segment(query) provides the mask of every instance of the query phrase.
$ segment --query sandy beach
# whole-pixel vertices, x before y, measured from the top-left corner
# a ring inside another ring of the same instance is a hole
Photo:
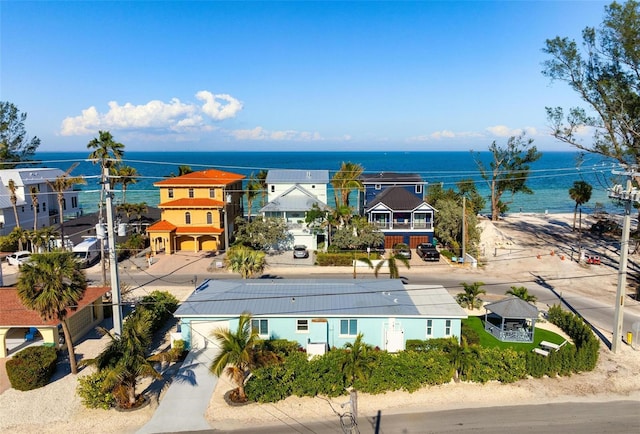
[[[597,268],[577,263],[576,241],[579,233],[571,231],[572,214],[550,215],[514,214],[495,224],[487,220],[482,220],[483,235],[480,248],[483,253],[478,269],[451,267],[449,271],[468,281],[499,276],[518,281],[530,281],[532,273],[552,279],[558,290],[609,301],[615,295],[617,255],[615,238],[605,240],[583,233],[581,241],[583,249],[598,253],[603,259],[603,265]],[[623,399],[640,400],[640,352],[624,344],[615,355],[601,344],[600,359],[595,371],[561,378],[528,379],[507,385],[496,383],[481,384],[453,383],[425,388],[413,393],[395,392],[377,395],[358,394],[359,413],[361,417],[372,416],[380,409],[386,414],[419,411],[431,411],[460,408],[560,402],[599,402]],[[0,430],[22,433],[84,432],[113,433],[135,432],[151,418],[157,402],[141,410],[127,413],[85,409],[75,393],[77,378],[71,375],[63,375],[45,387],[25,393],[10,389],[0,393]],[[214,429],[229,429],[254,424],[296,423],[300,421],[334,418],[347,397],[333,399],[292,397],[274,404],[251,404],[237,408],[230,407],[223,401],[223,393],[234,387],[226,376],[219,380],[210,402],[206,417]],[[85,340],[77,346],[79,354],[90,358],[101,350],[104,340]],[[175,294],[183,300],[190,291],[184,287],[175,287]],[[631,299],[626,307],[634,312],[640,312],[639,303]],[[595,220],[590,216],[583,216],[583,227],[588,228]],[[274,265],[269,272],[276,274],[283,271]],[[165,284],[157,288],[174,292]],[[640,260],[635,253],[630,260]],[[554,327],[546,322],[541,327]],[[88,368],[78,375],[88,374]],[[441,264],[444,270],[450,265]],[[141,390],[149,383],[143,383]]]

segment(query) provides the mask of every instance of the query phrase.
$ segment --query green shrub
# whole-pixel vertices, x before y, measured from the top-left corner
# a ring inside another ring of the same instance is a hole
[[[150,312],[150,316],[152,323],[152,332],[157,331],[172,315],[178,307],[178,302],[177,298],[167,291],[153,291],[152,293],[142,298],[139,308],[144,309]]]
[[[410,339],[406,341],[406,350],[411,351],[423,351],[438,350],[442,350],[446,352],[450,352],[450,347],[459,345],[456,339],[448,338],[432,338],[434,339],[422,340],[416,340]]]
[[[113,395],[104,384],[106,375],[109,373],[106,371],[101,371],[82,377],[78,378],[78,385],[76,389],[77,394],[80,396],[83,405],[88,408],[97,409],[109,409],[115,405],[115,399]]]
[[[477,361],[465,377],[465,379],[474,382],[485,383],[489,381],[499,381],[505,383],[509,383],[517,381],[526,377],[528,373],[526,359],[523,355],[524,353],[511,349],[502,349],[498,347],[477,347],[478,357]]]
[[[278,355],[278,356],[285,357],[297,352],[300,352],[301,350],[300,344],[296,341],[292,341],[284,339],[271,339],[269,340],[262,341],[262,345],[266,351],[270,351]]]
[[[49,381],[56,369],[57,355],[55,348],[42,346],[35,346],[26,348],[18,353],[6,362],[6,371],[12,387],[17,390],[25,391],[31,390],[45,386]]]
[[[471,327],[465,322],[463,322],[461,328],[461,333],[463,338],[465,338],[468,345],[473,345],[480,344],[480,336],[476,330]]]
[[[18,250],[18,243],[16,238],[8,235],[6,236],[0,236],[0,251],[5,252],[14,252]]]
[[[559,305],[554,305],[549,310],[548,318],[550,322],[558,326],[571,338],[575,345],[576,349],[573,366],[573,372],[579,372],[593,370],[597,364],[599,349],[599,342],[588,325],[579,317],[570,312],[564,311]]]

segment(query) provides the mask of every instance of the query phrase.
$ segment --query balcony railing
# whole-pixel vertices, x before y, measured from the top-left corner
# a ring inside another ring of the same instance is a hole
[[[533,342],[533,330],[529,328],[522,327],[516,328],[509,330],[503,330],[487,321],[485,324],[485,330],[501,341],[506,342]]]
[[[422,230],[430,230],[434,228],[432,222],[395,222],[375,221],[371,223],[377,228],[380,229],[399,229]]]

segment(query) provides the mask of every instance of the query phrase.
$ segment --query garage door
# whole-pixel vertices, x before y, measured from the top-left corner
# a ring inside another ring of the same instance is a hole
[[[429,243],[429,239],[428,236],[411,236],[410,238],[410,242],[409,247],[413,249],[415,249],[418,244],[425,243]]]
[[[191,327],[191,349],[202,349],[210,347],[217,347],[218,345],[212,335],[212,331],[219,328],[229,329],[229,321],[193,321],[190,323]]]

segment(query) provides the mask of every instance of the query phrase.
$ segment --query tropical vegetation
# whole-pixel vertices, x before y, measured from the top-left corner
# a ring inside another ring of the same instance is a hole
[[[575,181],[573,185],[569,190],[569,194],[571,198],[575,203],[572,229],[575,231],[576,225],[576,217],[579,206],[580,206],[586,203],[591,199],[592,191],[592,186],[584,181]]]
[[[456,299],[460,306],[472,310],[476,308],[480,308],[482,305],[482,299],[478,298],[482,294],[486,294],[486,290],[481,287],[485,284],[482,282],[479,281],[471,283],[462,282],[461,285],[463,286],[464,292],[457,294]]]
[[[27,118],[27,113],[22,113],[14,104],[4,101],[0,101],[0,169],[13,169],[21,162],[30,161],[35,154],[41,142],[39,138],[35,137],[29,138],[24,125]]]
[[[537,301],[537,297],[534,295],[529,293],[527,288],[523,286],[511,286],[511,288],[504,293],[507,295],[511,295],[521,299],[529,303],[534,303]]]
[[[249,247],[239,245],[231,248],[227,251],[224,259],[225,265],[229,270],[240,274],[243,279],[248,279],[254,275],[262,273],[266,267],[265,253],[262,251],[254,250]]]
[[[32,255],[30,261],[22,265],[17,282],[17,293],[22,303],[29,309],[37,311],[44,320],[57,320],[61,323],[69,356],[70,369],[73,374],[78,373],[73,342],[66,318],[71,310],[77,307],[86,290],[86,279],[72,253],[68,252],[50,252],[52,253],[36,254]]]

